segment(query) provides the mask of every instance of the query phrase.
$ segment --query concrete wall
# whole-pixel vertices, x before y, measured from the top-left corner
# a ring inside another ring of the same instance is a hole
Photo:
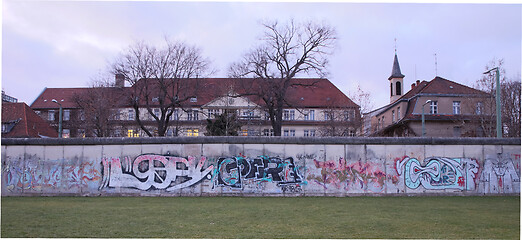
[[[210,137],[182,138],[160,138],[56,139],[2,139],[2,196],[79,195],[97,196],[102,195],[147,196],[212,196],[223,195],[246,196],[344,196],[367,195],[453,195],[520,194],[520,139],[401,138],[288,138],[266,137]]]

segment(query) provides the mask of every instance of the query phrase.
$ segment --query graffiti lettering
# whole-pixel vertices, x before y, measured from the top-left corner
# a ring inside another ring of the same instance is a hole
[[[103,172],[103,180],[100,189],[107,187],[121,187],[136,188],[142,190],[148,190],[152,188],[159,189],[164,189],[167,191],[172,191],[190,186],[200,181],[206,177],[210,178],[209,174],[213,169],[212,164],[202,171],[202,168],[207,158],[201,157],[198,163],[194,157],[188,157],[188,160],[184,158],[149,154],[139,156],[133,161],[126,157],[122,162],[119,158],[102,158]]]
[[[326,189],[331,185],[338,189],[342,188],[345,190],[349,190],[354,188],[363,189],[367,188],[369,190],[375,192],[381,192],[384,190],[385,180],[391,180],[394,185],[398,180],[396,176],[388,176],[376,166],[372,164],[359,161],[348,165],[344,158],[339,158],[338,162],[331,160],[325,162],[321,162],[314,159],[315,168],[321,168],[321,175],[317,176],[313,174],[309,174],[307,179],[312,180]]]
[[[424,160],[423,165],[416,159],[405,156],[401,159],[396,159],[396,169],[399,176],[403,178],[405,184],[408,188],[415,189],[421,185],[426,189],[450,189],[471,190],[475,190],[475,179],[478,172],[479,166],[476,160],[466,158],[456,159],[441,157],[431,157]]]
[[[239,189],[243,187],[242,181],[246,179],[262,182],[276,182],[280,186],[283,191],[290,191],[288,185],[293,185],[292,191],[296,191],[300,189],[299,183],[303,183],[297,167],[291,157],[284,159],[276,157],[270,157],[262,156],[252,159],[248,158],[242,157],[223,157],[218,159],[218,167],[215,169],[214,174],[216,185],[222,186],[226,186]]]

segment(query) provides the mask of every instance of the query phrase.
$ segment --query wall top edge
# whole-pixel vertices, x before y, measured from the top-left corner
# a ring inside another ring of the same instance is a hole
[[[96,145],[153,144],[219,144],[223,143],[234,144],[300,144],[311,145],[315,144],[342,145],[517,145],[521,146],[521,138],[515,138],[443,138],[421,137],[396,138],[394,137],[294,137],[256,137],[210,136],[208,137],[165,137],[143,138],[70,138],[66,139],[52,138],[42,139],[44,138],[1,138],[1,145]]]

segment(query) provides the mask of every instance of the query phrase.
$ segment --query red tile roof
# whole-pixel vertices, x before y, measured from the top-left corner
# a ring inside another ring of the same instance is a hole
[[[49,137],[58,137],[58,133],[55,129],[50,126],[48,122],[44,120],[40,117],[30,108],[25,103],[21,102],[22,103],[2,103],[2,124],[14,124],[14,127],[7,133],[3,133],[2,137],[30,138]]]
[[[289,88],[287,101],[293,107],[306,107],[311,108],[334,107],[349,107],[358,108],[359,106],[352,101],[327,79],[292,79],[293,86]],[[216,78],[207,78],[203,79],[191,79],[189,87],[180,92],[180,99],[196,94],[198,102],[190,103],[194,108],[208,103],[218,97],[223,96],[227,91],[231,90],[238,94],[245,94],[245,86],[249,86],[258,87],[262,80],[252,79]],[[60,102],[64,108],[78,108],[73,98],[75,94],[80,94],[86,92],[90,88],[46,88],[37,98],[31,106],[34,109],[55,109],[59,106],[51,100],[55,99]],[[126,87],[118,90],[119,92],[111,95],[121,98],[127,96],[132,96],[138,85],[147,83],[142,79],[132,87]],[[244,95],[256,104],[262,105],[262,101],[259,97],[248,95]],[[149,81],[149,87],[154,88],[154,84]],[[139,98],[143,105],[145,103],[143,98]],[[119,88],[112,88],[116,91]]]

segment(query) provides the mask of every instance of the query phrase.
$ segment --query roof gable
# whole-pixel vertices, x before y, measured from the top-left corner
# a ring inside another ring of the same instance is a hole
[[[2,103],[2,124],[8,123],[10,124],[14,124],[9,132],[2,134],[2,137],[58,137],[57,131],[50,126],[49,123],[44,120],[40,117],[28,106],[24,103]]]

